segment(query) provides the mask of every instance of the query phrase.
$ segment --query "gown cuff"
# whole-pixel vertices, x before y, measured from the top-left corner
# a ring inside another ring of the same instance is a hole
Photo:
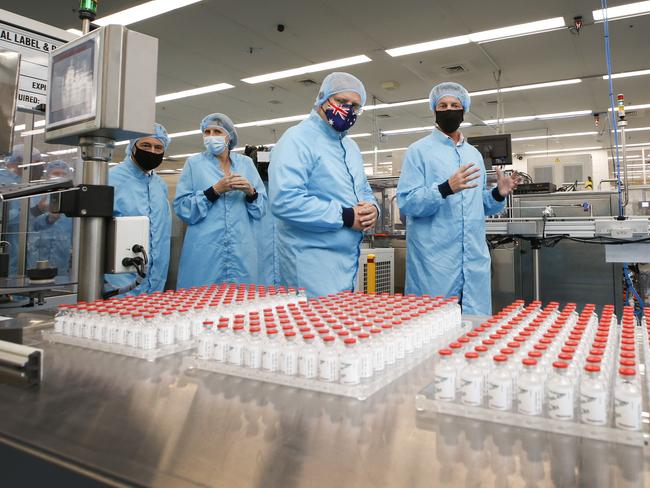
[[[438,184],[438,189],[444,199],[448,196],[453,194],[453,192],[450,185],[448,180],[443,183],[439,185]]]
[[[492,189],[492,195],[495,201],[499,202],[503,202],[505,199],[505,197],[501,196],[501,195],[498,190],[498,187],[496,187]]]
[[[203,192],[207,199],[211,202],[215,202],[220,196],[221,195],[217,193],[211,185],[210,187]]]
[[[351,207],[345,207],[343,208],[342,209],[342,213],[343,225],[346,227],[351,228],[354,224],[354,209]]]

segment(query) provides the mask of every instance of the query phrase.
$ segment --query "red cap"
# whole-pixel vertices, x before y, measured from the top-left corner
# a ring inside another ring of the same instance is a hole
[[[561,361],[556,361],[552,364],[554,368],[559,369],[566,369],[568,366],[569,365],[565,362]]]
[[[356,339],[354,338],[348,338],[344,340],[344,342],[346,345],[349,344],[354,344],[356,343]]]
[[[507,356],[503,355],[495,355],[493,358],[494,361],[499,362],[503,362],[507,361]]]
[[[447,356],[452,355],[452,351],[449,349],[441,349],[439,352],[440,355],[443,356]]]
[[[475,359],[479,357],[478,353],[470,351],[465,353],[465,358],[470,359]]]
[[[533,366],[537,364],[537,360],[532,358],[526,358],[522,360],[522,363],[526,366]]]
[[[593,364],[588,364],[590,365],[586,365],[584,369],[588,372],[600,372],[601,369],[600,366]]]
[[[634,376],[636,375],[636,371],[634,369],[630,368],[620,368],[619,370],[619,374],[623,376]]]

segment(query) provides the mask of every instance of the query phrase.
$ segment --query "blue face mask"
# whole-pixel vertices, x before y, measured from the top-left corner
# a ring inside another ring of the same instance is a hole
[[[343,132],[349,130],[355,123],[357,119],[357,114],[354,112],[353,105],[349,104],[339,105],[335,105],[330,102],[328,108],[324,111],[329,124],[338,132]]]
[[[215,156],[218,156],[224,152],[227,146],[226,140],[226,136],[204,136],[204,146],[209,152]]]

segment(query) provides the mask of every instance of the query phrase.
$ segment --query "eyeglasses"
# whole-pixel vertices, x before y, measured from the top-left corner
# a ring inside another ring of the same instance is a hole
[[[329,100],[331,104],[332,99],[337,105],[351,105],[352,107],[353,112],[357,115],[361,114],[363,111],[363,107],[359,104],[353,102],[345,98],[336,96],[332,96]]]
[[[143,142],[138,144],[138,147],[143,150],[150,152],[158,153],[163,153],[165,148],[164,149],[164,145],[160,144],[152,144],[148,142]]]

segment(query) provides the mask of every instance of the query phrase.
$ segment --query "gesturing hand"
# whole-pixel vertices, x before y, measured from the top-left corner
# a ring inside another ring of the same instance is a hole
[[[521,177],[517,171],[513,171],[510,175],[505,175],[501,170],[497,168],[496,170],[497,178],[497,186],[499,193],[502,197],[505,197],[517,188],[517,187],[521,182]]]
[[[473,162],[460,167],[448,180],[448,182],[453,193],[457,193],[467,189],[475,188],[479,185],[471,182],[480,177],[480,169]]]

